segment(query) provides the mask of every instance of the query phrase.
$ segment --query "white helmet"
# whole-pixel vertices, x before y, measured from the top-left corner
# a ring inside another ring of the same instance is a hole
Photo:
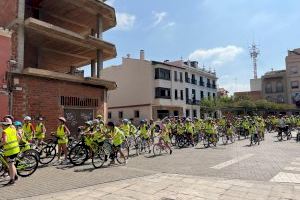
[[[64,121],[62,122],[66,123],[66,119],[63,117],[62,117],[57,118],[61,121]]]
[[[30,116],[26,116],[24,119],[24,121],[31,121],[31,117]]]

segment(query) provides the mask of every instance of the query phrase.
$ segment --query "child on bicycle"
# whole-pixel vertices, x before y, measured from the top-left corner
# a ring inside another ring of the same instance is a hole
[[[39,117],[38,120],[38,124],[36,126],[35,132],[35,136],[38,141],[38,146],[40,146],[40,145],[43,141],[45,137],[46,131],[46,130],[45,126],[43,122],[43,118],[41,117]]]
[[[169,149],[170,153],[171,155],[172,153],[172,148],[171,150],[170,143],[171,143],[169,133],[170,135],[171,130],[167,128],[168,127],[164,124],[162,123],[160,124],[159,139],[159,143],[162,143],[162,141],[164,145]]]
[[[60,161],[61,153],[64,153],[65,159],[63,162],[64,163],[68,162],[67,161],[68,151],[67,147],[68,141],[68,137],[70,134],[70,132],[67,126],[66,125],[66,119],[64,117],[60,117],[58,118],[59,122],[59,125],[57,129],[56,135],[58,138],[58,162]]]
[[[16,168],[14,162],[20,151],[19,145],[17,132],[15,128],[12,125],[12,120],[8,118],[6,118],[4,122],[1,122],[2,128],[2,130],[3,128],[1,141],[3,145],[4,154],[5,158],[8,162],[8,168],[9,172],[10,180],[7,185],[13,185],[18,178],[16,174]]]

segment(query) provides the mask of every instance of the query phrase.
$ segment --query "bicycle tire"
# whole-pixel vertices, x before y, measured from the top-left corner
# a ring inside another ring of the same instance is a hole
[[[79,166],[84,164],[88,158],[88,151],[85,146],[81,144],[78,144],[76,145],[70,150],[69,157],[70,162],[75,166]]]
[[[32,155],[28,154],[23,154],[20,156],[18,156],[16,163],[17,174],[22,177],[26,177],[30,176],[35,172],[38,167],[38,161],[36,157]],[[23,172],[30,172],[26,174],[24,173],[23,175]]]
[[[153,153],[156,157],[157,156],[161,155],[161,148],[160,144],[156,143],[158,144],[154,144],[153,147]]]
[[[92,164],[96,169],[101,168],[106,161],[107,157],[103,149],[101,147],[97,152],[93,153],[92,160]]]
[[[209,137],[204,137],[203,142],[204,147],[207,148],[210,146],[209,139]]]
[[[43,147],[39,153],[39,163],[46,165],[50,163],[55,159],[57,151],[56,150],[56,145],[48,145],[44,147]]]
[[[33,149],[28,149],[30,150],[26,150],[26,151],[22,153],[32,155],[36,157],[39,162],[40,158],[40,154],[37,150]]]
[[[222,137],[222,141],[223,145],[226,145],[228,143],[228,139],[226,135],[223,135]]]
[[[119,164],[126,164],[126,158],[125,155],[122,159],[121,156],[121,150],[118,150],[115,155],[116,159]]]

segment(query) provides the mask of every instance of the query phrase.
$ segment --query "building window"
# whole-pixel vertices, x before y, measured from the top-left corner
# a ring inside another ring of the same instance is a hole
[[[216,97],[216,94],[214,92],[213,94],[213,99],[217,98]]]
[[[180,72],[180,82],[183,82],[183,74],[184,73]]]
[[[214,79],[212,82],[212,88],[215,89],[216,89],[216,81]]]
[[[267,83],[265,87],[265,93],[272,93],[272,84],[271,83]]]
[[[108,112],[108,119],[111,119],[112,117],[112,113],[110,112]]]
[[[210,79],[207,79],[207,87],[210,88],[211,86]]]
[[[195,75],[193,73],[192,76],[191,83],[197,85],[197,80],[195,79]]]
[[[179,113],[176,109],[174,112],[174,116],[179,116]]]
[[[280,93],[283,92],[283,83],[281,82],[277,82],[276,85],[276,92]]]
[[[189,98],[189,89],[187,88],[185,88],[185,92],[186,100],[190,99]]]
[[[208,99],[210,99],[211,95],[210,97],[210,92],[207,93]]]
[[[193,110],[193,117],[196,118],[197,116],[197,110]]]
[[[175,93],[174,97],[175,95],[175,100],[179,99],[178,98],[178,91],[179,90],[175,89]]]
[[[184,100],[184,93],[183,92],[185,91],[181,90],[180,92],[180,96],[181,100]]]
[[[196,93],[195,89],[192,89],[192,100],[196,100]]]
[[[161,68],[155,68],[155,79],[171,80],[171,76],[170,72],[171,74],[170,70],[165,69]]]
[[[140,113],[139,110],[135,110],[137,111],[134,111],[134,116],[135,118],[139,118],[140,117]]]
[[[185,72],[185,81],[186,83],[190,83],[190,79],[188,75],[188,72]]]
[[[164,88],[158,87],[156,88],[155,89],[155,98],[171,99],[171,92],[169,91],[172,91],[168,88]]]
[[[79,107],[98,107],[99,103],[99,99],[88,98],[82,97],[77,97],[65,96],[61,96],[60,99],[60,103],[62,106]]]
[[[292,89],[296,89],[299,88],[299,81],[292,81],[291,83],[291,87]]]
[[[188,109],[186,109],[186,117],[189,117],[190,115],[190,110]]]
[[[158,119],[162,119],[166,117],[169,117],[169,111],[167,110],[157,110],[157,117]]]
[[[119,114],[119,118],[122,119],[123,119],[123,111],[120,111]]]
[[[203,99],[204,97],[204,92],[202,91],[200,91],[200,98]]]
[[[176,81],[177,83],[178,79],[177,71],[174,71],[174,81]]]
[[[204,84],[203,77],[201,75],[200,78],[199,84],[200,86],[204,86]]]

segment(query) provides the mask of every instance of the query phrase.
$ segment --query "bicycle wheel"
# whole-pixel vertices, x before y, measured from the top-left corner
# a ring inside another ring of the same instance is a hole
[[[94,167],[94,168],[98,169],[96,168],[101,168],[106,161],[107,159],[107,157],[103,149],[104,148],[100,148],[97,152],[93,153],[92,160],[92,164]]]
[[[209,141],[209,137],[205,136],[203,140],[203,144],[205,148],[208,148],[210,146]]]
[[[212,144],[216,147],[219,140],[219,137],[217,135],[213,135],[215,136],[211,139],[213,139]]]
[[[235,141],[236,135],[234,133],[231,137],[230,135],[230,139],[231,143],[234,143]]]
[[[0,160],[0,177],[2,177],[3,176],[5,172],[5,168],[2,162]]]
[[[48,145],[44,147],[43,147],[39,153],[39,162],[42,164],[46,165],[52,162],[56,156],[56,145]]]
[[[179,148],[183,148],[185,146],[186,142],[185,138],[184,137],[180,137],[180,139],[178,141],[178,146]]]
[[[88,151],[85,146],[82,145],[82,144],[78,144],[70,150],[69,157],[71,163],[76,166],[83,165],[88,158]]]
[[[40,154],[37,150],[31,149],[27,150],[24,152],[24,154],[31,155],[35,156],[39,162],[40,158]]]
[[[223,134],[225,135],[222,135],[222,141],[225,146],[228,142],[228,140],[227,135]]]
[[[161,155],[161,148],[160,144],[156,143],[158,144],[154,144],[153,148],[153,152],[155,156]]]
[[[123,155],[122,154],[121,150],[118,150],[116,153],[116,159],[119,164],[126,164],[126,157]]]
[[[33,174],[36,170],[38,166],[38,161],[36,157],[32,155],[28,154],[24,154],[20,156],[19,155],[16,161],[16,164],[17,174],[22,177],[27,177]]]
[[[140,137],[139,137],[137,138],[136,138],[135,143],[134,147],[135,145],[136,154],[137,156],[141,154],[142,148],[142,141]]]

